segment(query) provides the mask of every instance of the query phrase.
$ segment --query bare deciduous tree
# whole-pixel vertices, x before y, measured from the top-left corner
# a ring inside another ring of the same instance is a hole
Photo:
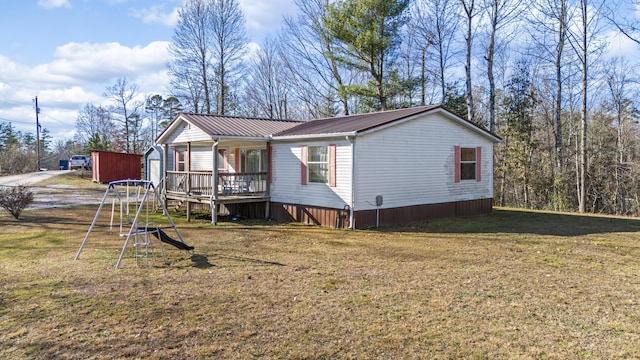
[[[237,0],[211,0],[210,14],[212,42],[211,43],[212,58],[215,68],[214,74],[217,94],[216,99],[216,112],[220,114],[226,114],[230,108],[229,103],[233,98],[232,94],[237,83],[238,72],[241,68],[242,64],[242,59],[246,52],[246,48],[247,40],[245,32],[245,18]]]
[[[113,119],[109,110],[101,106],[96,106],[88,102],[79,112],[76,121],[76,141],[84,146],[93,137],[97,134],[105,139],[110,143],[114,140],[114,134]]]
[[[433,77],[440,91],[440,97],[439,102],[444,103],[446,98],[447,88],[447,72],[451,65],[451,61],[455,54],[453,47],[460,21],[460,17],[457,11],[455,0],[420,0],[415,2],[412,9],[413,17],[412,21],[416,23],[416,30],[422,39],[422,50],[426,56],[433,50],[435,53],[435,67],[423,62],[423,68],[435,68]],[[426,58],[424,62],[429,62],[430,59]]]
[[[209,20],[210,16],[210,8],[208,0],[188,0],[178,11],[178,20],[169,50],[172,56],[172,60],[169,69],[175,94],[181,97],[192,107],[195,112],[202,112],[211,113],[211,75],[211,32]]]
[[[286,83],[285,67],[282,61],[275,41],[270,38],[266,38],[261,50],[258,53],[256,58],[251,66],[250,86],[247,87],[247,99],[250,110],[253,116],[264,117],[272,119],[286,119],[289,115],[287,112],[287,97],[288,87]]]
[[[121,140],[123,144],[123,151],[127,153],[134,153],[141,154],[143,150],[140,146],[139,141],[141,137],[142,127],[142,123],[140,113],[143,103],[135,99],[139,95],[138,87],[135,83],[129,84],[126,78],[118,78],[115,84],[107,87],[104,96],[111,99],[114,103],[111,111],[118,116],[113,119],[120,124],[120,130],[117,135]]]
[[[475,6],[475,0],[460,0],[463,10],[466,23],[465,43],[466,57],[465,65],[466,99],[468,116],[468,120],[475,123],[474,105],[474,101],[472,89],[471,63],[472,59],[472,46],[474,23],[473,21],[477,14],[477,10]]]
[[[196,112],[225,114],[229,109],[229,102],[232,98],[238,72],[242,64],[242,58],[246,51],[245,18],[237,0],[189,0],[178,10],[178,22],[175,29],[170,48],[170,52],[173,58],[169,68],[172,79],[173,92],[180,97]]]
[[[489,27],[489,37],[486,49],[487,75],[489,86],[489,117],[488,122],[490,131],[495,132],[496,116],[496,87],[494,73],[494,62],[498,39],[498,32],[503,29],[517,19],[521,13],[521,8],[519,0],[485,0],[484,7],[489,15],[487,16]]]
[[[352,74],[337,61],[337,45],[322,22],[322,18],[326,16],[326,0],[294,0],[300,13],[296,19],[290,18],[284,18],[285,29],[282,40],[284,49],[282,58],[293,76],[293,84],[299,95],[307,94],[304,100],[308,107],[312,117],[324,117],[336,115],[331,104],[336,101],[340,103],[343,115],[349,115],[349,97],[346,90],[353,80]]]

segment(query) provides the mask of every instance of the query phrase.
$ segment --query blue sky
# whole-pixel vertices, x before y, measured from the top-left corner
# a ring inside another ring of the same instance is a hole
[[[141,93],[159,93],[165,96],[168,82],[166,67],[169,57],[166,48],[171,39],[181,0],[0,0],[0,110],[0,122],[11,122],[18,131],[35,133],[35,113],[33,99],[38,96],[41,126],[48,129],[55,140],[73,138],[78,110],[90,102],[97,105],[107,104],[108,100],[102,96],[106,86],[112,85],[118,77],[124,77],[138,85]],[[280,28],[283,15],[294,13],[296,8],[292,0],[239,0],[245,14],[247,31],[252,41],[259,44],[267,33],[274,33]]]

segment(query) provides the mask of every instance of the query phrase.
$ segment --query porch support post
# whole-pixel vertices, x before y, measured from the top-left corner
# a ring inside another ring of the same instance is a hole
[[[169,144],[163,144],[163,152],[162,157],[163,155],[162,168],[162,177],[163,181],[160,182],[163,184],[162,190],[163,200],[165,205],[163,211],[165,211],[168,207],[168,200],[166,195],[168,186],[167,183],[167,177],[169,153]],[[162,215],[167,215],[166,213]]]
[[[185,169],[187,174],[186,179],[185,195],[186,201],[186,216],[187,222],[190,222],[191,208],[190,194],[191,190],[191,180],[190,176],[191,176],[190,172],[191,170],[190,166],[191,160],[190,162],[191,154],[191,142],[187,142],[187,148],[185,156]]]
[[[212,176],[212,182],[211,180],[212,187],[210,205],[211,203],[211,224],[216,226],[217,222],[217,211],[218,189],[218,183],[219,179],[218,172],[218,149],[219,139],[214,141],[212,148],[213,159]]]
[[[351,202],[349,205],[349,224],[348,229],[355,229],[356,224],[355,223],[355,205],[356,193],[355,195],[356,187],[356,152],[355,148],[356,144],[356,140],[355,136],[351,137],[347,137],[351,144],[351,150],[352,154],[351,159],[352,164],[351,169]]]
[[[270,184],[272,180],[272,163],[273,165],[272,157],[272,153],[271,142],[267,140],[267,152],[268,156],[267,167],[266,192],[265,213],[265,220],[268,220],[270,217]]]

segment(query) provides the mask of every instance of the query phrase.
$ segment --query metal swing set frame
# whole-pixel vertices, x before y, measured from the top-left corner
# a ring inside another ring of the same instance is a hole
[[[168,211],[165,204],[151,181],[141,180],[122,180],[110,182],[87,233],[74,259],[78,260],[85,245],[98,221],[101,212],[108,198],[112,197],[112,203],[109,229],[109,233],[113,232],[117,200],[119,207],[119,236],[125,238],[124,243],[117,262],[114,268],[119,268],[129,243],[132,239],[135,250],[136,264],[140,258],[144,258],[148,267],[148,258],[150,248],[154,257],[153,248],[151,244],[151,237],[155,236],[159,240],[164,261],[165,254],[162,242],[170,242],[175,246],[190,252],[194,248],[185,244]],[[171,239],[162,229],[149,221],[150,208],[158,209],[157,203],[161,205],[163,213],[171,225],[166,227],[174,230],[178,240]],[[132,218],[131,207],[136,211]],[[141,225],[141,217],[145,217]]]

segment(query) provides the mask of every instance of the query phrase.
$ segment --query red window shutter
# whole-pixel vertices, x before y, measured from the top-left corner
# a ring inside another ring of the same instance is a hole
[[[455,146],[454,149],[454,179],[455,183],[459,183],[461,178],[460,173],[460,146]]]
[[[302,144],[301,149],[301,184],[306,186],[307,182],[307,146]]]
[[[235,150],[235,173],[239,173],[240,171],[240,150],[241,149],[237,148]]]
[[[479,182],[481,181],[482,163],[481,158],[482,160],[481,151],[481,147],[477,147],[476,150],[476,181]]]
[[[272,156],[272,147],[270,146],[269,145],[267,149],[268,159],[268,182],[271,183],[272,183],[273,175],[273,168],[272,163],[273,165]]]
[[[329,171],[328,178],[329,186],[332,187],[336,187],[336,145],[331,143],[328,147],[328,162],[329,160],[328,169],[328,173]]]

